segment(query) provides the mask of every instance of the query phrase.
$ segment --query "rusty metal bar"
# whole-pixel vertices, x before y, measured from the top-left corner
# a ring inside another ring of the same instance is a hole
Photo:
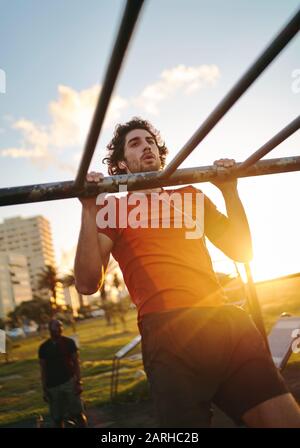
[[[214,166],[207,166],[192,168],[179,169],[169,178],[165,179],[160,178],[158,172],[137,173],[129,175],[121,175],[105,177],[102,182],[98,185],[91,183],[86,183],[81,189],[75,188],[73,181],[30,185],[17,187],[5,188],[0,189],[0,206],[48,201],[61,199],[74,198],[80,196],[87,197],[91,197],[103,192],[114,193],[125,187],[129,191],[141,190],[142,189],[198,183],[209,182],[217,179],[222,180],[227,180],[238,177],[240,178],[297,171],[300,171],[300,156],[290,157],[262,160],[239,173],[239,167],[242,163],[237,163],[235,167],[230,170]]]
[[[233,87],[202,124],[178,153],[161,174],[161,177],[165,178],[169,177],[207,135],[251,85],[297,33],[300,28],[300,8],[298,11],[286,25],[272,42],[251,66],[237,83]]]
[[[143,0],[127,0],[121,23],[110,61],[106,72],[101,92],[99,95],[98,101],[87,138],[85,145],[83,154],[75,181],[75,187],[79,188],[84,184],[85,178],[93,156],[109,103],[121,66],[141,8],[143,4]]]
[[[243,162],[241,164],[239,168],[240,170],[244,170],[255,163],[271,151],[277,146],[298,130],[299,130],[300,126],[300,115],[295,119],[278,133],[265,144],[255,152]]]

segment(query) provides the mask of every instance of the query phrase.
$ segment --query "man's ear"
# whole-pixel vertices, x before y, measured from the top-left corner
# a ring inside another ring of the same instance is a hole
[[[118,161],[118,168],[121,169],[126,169],[127,167],[126,163],[124,162],[126,161]]]

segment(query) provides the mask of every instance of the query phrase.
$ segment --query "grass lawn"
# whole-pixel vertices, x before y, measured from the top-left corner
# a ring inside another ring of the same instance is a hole
[[[128,333],[123,331],[120,323],[116,329],[107,326],[103,318],[95,318],[80,322],[77,326],[80,344],[81,371],[84,383],[84,391],[83,395],[87,408],[101,413],[105,413],[114,420],[115,427],[142,427],[149,414],[149,407],[143,399],[148,397],[148,388],[145,380],[141,373],[142,367],[142,362],[137,360],[124,360],[121,363],[118,402],[115,406],[110,403],[110,388],[112,359],[115,352],[135,337],[138,333],[135,311],[130,311],[127,315],[127,323]],[[47,405],[43,402],[37,353],[38,347],[42,341],[39,337],[35,336],[22,340],[15,341],[12,353],[13,362],[5,364],[4,355],[0,355],[0,426],[17,425],[30,419],[33,423],[38,414],[47,415],[48,411]],[[282,312],[289,312],[295,315],[300,315],[300,277],[278,281],[259,284],[257,288],[267,330],[269,331]],[[284,373],[287,382],[300,404],[300,354],[293,354]],[[71,328],[66,328],[65,335],[71,335]],[[135,351],[141,351],[139,346]]]
[[[24,339],[14,340],[12,354],[12,362],[5,363],[4,355],[0,354],[0,427],[22,420],[34,419],[38,414],[46,415],[48,411],[47,405],[43,402],[42,395],[39,366],[37,355],[38,348],[42,341],[38,335]],[[124,332],[119,323],[116,328],[108,327],[102,318],[88,319],[77,324],[77,334],[79,335],[81,368],[82,377],[84,384],[84,400],[88,408],[110,402],[110,388],[112,361],[114,353],[138,334],[135,311],[130,311],[127,315],[127,325],[128,331]],[[121,362],[119,390],[121,398],[128,399],[139,392],[138,383],[145,382],[141,377],[142,361],[136,360],[125,360]],[[71,335],[71,329],[66,327],[64,332],[66,336]],[[141,350],[138,346],[131,354]]]

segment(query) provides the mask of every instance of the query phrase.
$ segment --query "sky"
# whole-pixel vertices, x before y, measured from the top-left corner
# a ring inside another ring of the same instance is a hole
[[[0,0],[0,188],[69,180],[75,177],[95,104],[110,56],[125,2],[120,0],[43,0]],[[147,0],[144,6],[117,83],[90,169],[108,174],[101,161],[116,124],[137,115],[149,119],[160,131],[170,151],[169,162],[229,90],[300,6],[299,0]],[[181,167],[211,165],[217,158],[228,157],[241,162],[297,116],[300,108],[300,34],[297,35],[186,160]],[[299,205],[300,173],[296,172],[239,179],[239,192],[248,216],[254,242],[254,257],[251,264],[254,278],[260,280],[300,271],[300,210]],[[52,227],[57,262],[65,268],[72,265],[80,224],[81,205],[77,199],[0,207],[0,220],[17,215],[26,217],[41,214],[49,219]],[[300,135],[299,130],[265,158],[299,155]],[[232,272],[235,266],[210,245],[211,254],[217,270]],[[225,209],[221,193],[209,183],[198,185],[224,213]]]

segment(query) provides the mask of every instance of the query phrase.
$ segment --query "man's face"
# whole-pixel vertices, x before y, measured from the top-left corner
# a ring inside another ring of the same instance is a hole
[[[124,157],[127,168],[119,164],[119,168],[125,168],[127,172],[140,172],[157,171],[161,168],[161,163],[159,155],[159,151],[155,139],[147,130],[141,129],[135,129],[127,133],[125,138]]]
[[[57,321],[52,321],[50,327],[50,333],[51,337],[55,339],[60,337],[62,335],[63,331],[63,326],[61,322]]]

